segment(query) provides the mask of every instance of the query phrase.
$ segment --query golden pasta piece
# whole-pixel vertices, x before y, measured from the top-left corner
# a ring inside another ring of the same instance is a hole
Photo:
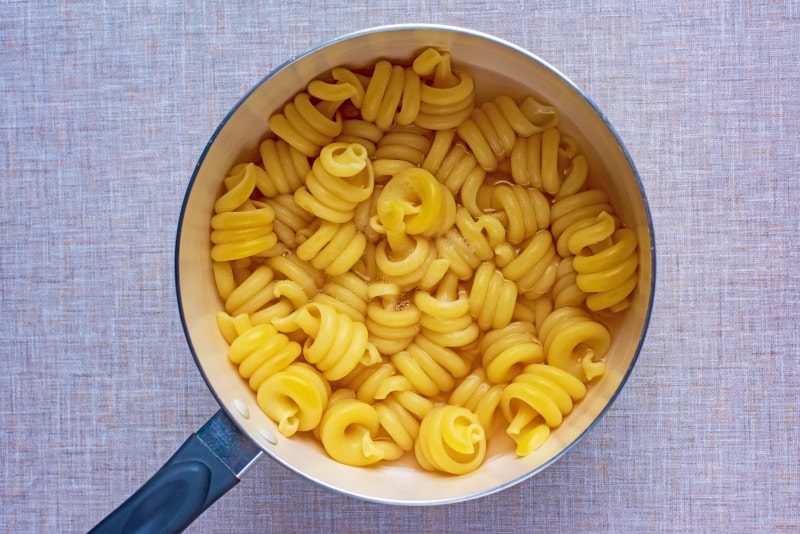
[[[436,471],[457,475],[474,471],[482,463],[486,453],[486,432],[475,414],[463,407],[444,405],[435,407],[429,411],[422,420],[415,446],[415,455],[420,466],[427,470]]]
[[[575,307],[563,307],[554,309],[545,319],[539,329],[539,338],[543,344],[547,363],[568,372],[574,376],[586,381],[590,380],[586,372],[587,367],[591,369],[593,377],[599,376],[596,368],[592,368],[596,362],[595,358],[600,359],[606,354],[611,342],[611,334],[606,327],[594,319],[583,309]]]
[[[495,383],[506,383],[512,381],[522,370],[527,364],[544,362],[544,351],[542,345],[535,335],[535,329],[531,323],[513,322],[501,328],[493,330],[485,334],[481,341],[481,347],[483,355],[482,363],[487,375],[488,379]]]
[[[404,451],[392,441],[377,439],[380,428],[380,416],[373,406],[355,399],[344,398],[330,404],[323,416],[320,426],[320,439],[326,451],[332,458],[341,463],[354,466],[366,466],[385,460],[393,460],[399,458]]]
[[[307,364],[297,362],[268,377],[259,387],[257,393],[257,402],[262,411],[278,424],[278,431],[287,438],[293,436],[296,432],[312,430],[320,423],[331,392],[330,386],[317,370]]]

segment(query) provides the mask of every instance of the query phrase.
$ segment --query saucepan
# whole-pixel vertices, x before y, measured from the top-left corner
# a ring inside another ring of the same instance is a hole
[[[97,525],[97,532],[172,531],[184,529],[207,507],[234,486],[259,457],[265,454],[295,473],[337,493],[387,505],[443,505],[482,497],[521,483],[552,464],[578,442],[608,410],[626,382],[643,345],[654,299],[655,267],[653,227],[643,185],[630,156],[615,130],[597,106],[558,70],[530,52],[498,38],[467,29],[436,25],[392,25],[363,30],[337,38],[287,61],[264,78],[231,111],[210,138],[189,181],[178,225],[175,253],[177,298],[188,346],[205,381],[221,409],[178,450],[144,486]],[[452,64],[472,74],[478,99],[501,93],[517,98],[530,94],[560,111],[559,127],[582,147],[592,179],[605,188],[620,224],[632,230],[637,239],[637,284],[626,307],[609,326],[613,335],[605,357],[605,374],[591,383],[586,395],[541,446],[529,454],[519,456],[511,439],[490,440],[482,466],[472,472],[456,476],[423,470],[412,459],[366,467],[353,467],[331,460],[311,433],[286,438],[259,407],[256,396],[226,355],[230,347],[218,329],[217,315],[223,307],[216,288],[211,259],[210,220],[225,177],[234,164],[257,161],[260,143],[269,132],[269,118],[309,84],[338,66],[367,67],[382,59],[405,64],[427,47],[450,54]]]

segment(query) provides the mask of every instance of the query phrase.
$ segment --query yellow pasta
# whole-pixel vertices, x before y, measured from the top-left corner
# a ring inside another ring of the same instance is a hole
[[[391,440],[377,440],[380,427],[380,418],[374,406],[355,399],[342,399],[330,404],[323,416],[320,426],[320,438],[325,449],[332,458],[344,464],[355,466],[364,466],[373,464],[383,460],[390,460],[399,458],[405,452]]]
[[[481,345],[483,356],[482,362],[488,379],[495,383],[507,383],[514,379],[527,364],[544,362],[544,352],[541,342],[535,337],[535,328],[531,323],[515,322],[489,332],[482,338]]]
[[[516,376],[513,382],[504,389],[501,400],[501,409],[508,422],[507,433],[517,444],[517,455],[526,456],[542,445],[549,435],[551,428],[556,428],[562,423],[563,419],[573,408],[574,402],[583,398],[586,393],[585,385],[569,373],[556,367],[540,364],[532,364],[525,367],[524,371]]]
[[[336,223],[348,222],[353,218],[355,209],[358,203],[365,200],[372,194],[374,185],[374,175],[371,163],[363,146],[359,144],[332,143],[324,146],[319,157],[315,159],[310,173],[306,176],[305,185],[294,192],[294,199],[297,204],[320,219]]]
[[[229,347],[228,359],[255,393],[258,405],[286,437],[309,432],[334,461],[360,467],[412,455],[422,469],[457,475],[477,469],[485,458],[488,439],[503,431],[516,443],[517,455],[533,454],[587,392],[587,384],[603,377],[612,334],[604,322],[629,307],[638,277],[637,235],[615,215],[606,191],[599,187],[577,140],[562,131],[557,110],[529,95],[520,97],[498,94],[477,103],[473,75],[451,64],[450,52],[427,47],[405,64],[382,60],[361,70],[337,66],[312,81],[269,118],[270,133],[259,144],[257,161],[238,163],[223,177],[210,222],[212,274],[221,305],[216,324]]]
[[[475,414],[465,408],[451,405],[436,406],[427,413],[420,424],[419,435],[415,447],[415,455],[419,463],[424,469],[441,471],[452,474],[463,474],[474,470],[481,464],[486,453],[486,432]]]
[[[264,413],[278,424],[278,429],[283,436],[290,437],[299,431],[307,431],[317,427],[321,421],[331,390],[330,385],[315,368],[307,364],[299,362],[290,365],[284,369],[273,374],[261,383],[257,392],[257,403]]]
[[[359,362],[376,363],[380,358],[378,352],[368,340],[368,333],[364,323],[354,322],[348,315],[337,312],[332,306],[313,302],[305,305],[287,317],[273,320],[273,324],[282,332],[292,332],[300,329],[309,336],[303,347],[303,354],[306,360],[320,369],[327,380],[336,380],[342,378],[354,369]]]

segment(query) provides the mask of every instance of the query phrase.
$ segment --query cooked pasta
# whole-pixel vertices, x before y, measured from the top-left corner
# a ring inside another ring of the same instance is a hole
[[[489,380],[495,383],[507,383],[514,379],[527,364],[544,362],[544,352],[541,342],[535,337],[535,328],[531,323],[519,322],[513,322],[503,327],[492,330],[483,337],[481,343],[481,348],[483,355],[482,363]]]
[[[574,402],[583,398],[586,393],[586,386],[571,374],[556,367],[540,364],[533,364],[525,367],[503,391],[501,401],[501,409],[509,424],[506,431],[517,444],[517,455],[526,456],[542,445],[550,435],[550,429],[558,427],[562,423],[563,419],[573,408]]]
[[[302,362],[296,362],[270,376],[262,382],[257,391],[257,403],[264,413],[278,424],[279,433],[289,438],[299,431],[307,431],[319,426],[331,391],[330,385],[314,367]]]
[[[287,438],[303,432],[317,439],[332,460],[357,467],[413,456],[422,469],[457,475],[475,471],[485,459],[488,440],[503,431],[515,442],[518,456],[533,454],[587,392],[587,386],[605,375],[613,318],[629,307],[639,274],[637,236],[614,211],[577,140],[563,130],[558,111],[532,95],[490,95],[478,102],[473,74],[452,64],[449,51],[426,48],[404,63],[386,59],[359,68],[337,66],[308,83],[268,119],[270,133],[259,144],[256,160],[234,164],[223,178],[210,221],[211,267],[220,306],[215,322],[228,347],[228,359],[256,395],[257,405]]]
[[[505,385],[491,382],[487,379],[484,367],[479,367],[462,379],[450,395],[447,401],[448,404],[463,407],[475,413],[479,421],[488,433],[495,421],[495,415],[499,407]]]
[[[332,143],[324,146],[319,157],[315,159],[310,173],[306,176],[305,185],[294,192],[294,199],[297,204],[320,219],[336,223],[348,222],[353,218],[355,209],[359,202],[366,200],[372,193],[374,185],[374,173],[365,148],[359,144]]]
[[[329,404],[323,416],[320,425],[320,439],[327,453],[334,459],[344,464],[355,466],[366,466],[385,460],[397,459],[404,453],[403,449],[390,440],[377,439],[380,428],[380,417],[375,407],[359,400],[345,398]]]
[[[611,335],[608,329],[582,309],[575,307],[561,307],[553,310],[545,319],[539,329],[539,338],[542,342],[548,364],[564,370],[581,379],[588,381],[605,373],[605,363],[596,360],[604,356],[610,346]]]
[[[369,331],[369,339],[382,354],[390,355],[406,349],[420,330],[421,312],[415,303],[401,294],[400,288],[397,284],[384,282],[375,282],[370,284],[367,290],[369,301],[367,305],[365,323]]]
[[[337,312],[332,306],[318,303],[308,303],[287,317],[273,320],[273,324],[284,333],[301,330],[310,336],[303,347],[303,354],[306,360],[320,369],[327,380],[335,380],[343,377],[353,370],[359,362],[375,363],[381,358],[374,346],[367,339],[368,333],[364,323],[354,322],[348,315]]]
[[[420,424],[419,435],[415,445],[415,455],[419,464],[426,470],[434,470],[452,474],[464,474],[475,470],[482,462],[486,453],[486,431],[474,413],[465,408],[451,405],[433,407],[425,416]]]

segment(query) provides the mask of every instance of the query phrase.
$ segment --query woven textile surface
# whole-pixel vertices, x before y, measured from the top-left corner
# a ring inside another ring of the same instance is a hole
[[[423,22],[461,26],[492,34],[536,53],[580,86],[614,125],[636,164],[652,210],[657,256],[656,302],[646,341],[627,386],[598,425],[565,456],[537,476],[502,492],[464,503],[432,507],[398,507],[368,503],[324,489],[263,457],[238,485],[189,526],[189,532],[646,532],[650,531],[793,532],[800,530],[800,295],[800,3],[767,1],[686,3],[661,0],[627,2],[430,0],[383,2],[25,2],[0,0],[0,343],[4,368],[0,376],[0,530],[7,532],[86,532],[135,490],[218,408],[187,348],[176,304],[173,269],[175,232],[185,189],[201,152],[220,121],[248,90],[285,60],[344,33],[382,24]]]

